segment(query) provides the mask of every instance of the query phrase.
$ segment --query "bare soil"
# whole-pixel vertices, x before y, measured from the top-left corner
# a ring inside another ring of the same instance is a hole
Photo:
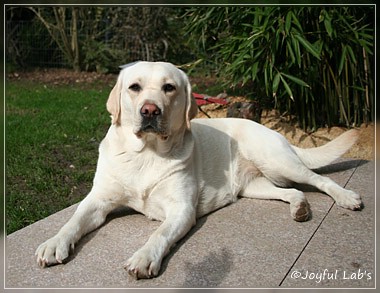
[[[114,74],[102,74],[94,72],[75,72],[71,70],[63,69],[41,69],[25,72],[13,72],[8,74],[8,80],[30,80],[30,81],[56,85],[72,85],[74,84],[85,87],[112,86],[115,84],[117,76]],[[348,129],[344,127],[319,128],[316,132],[308,133],[299,128],[292,118],[281,116],[276,110],[264,110],[261,119],[262,124],[282,134],[294,145],[306,148],[319,146],[335,138]],[[360,133],[358,141],[344,156],[347,157],[368,160],[374,160],[375,128],[375,124],[371,123],[367,125],[364,124],[357,128]],[[206,112],[211,117],[226,117],[227,107],[215,104],[202,106],[202,110]],[[232,103],[238,101],[245,101],[244,97],[228,97],[227,99]],[[199,112],[198,117],[206,117],[203,113]]]
[[[56,68],[43,68],[39,69],[35,69],[30,71],[20,71],[8,73],[7,78],[10,80],[28,80],[33,82],[44,83],[48,85],[68,85],[91,86],[103,86],[107,85],[112,86],[116,83],[117,75],[113,74],[105,74],[94,72],[76,72],[72,70]]]

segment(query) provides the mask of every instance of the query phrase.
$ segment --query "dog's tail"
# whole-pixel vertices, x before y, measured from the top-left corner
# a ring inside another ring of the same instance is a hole
[[[304,164],[310,169],[316,169],[327,165],[335,160],[345,153],[357,140],[359,136],[359,131],[352,129],[342,134],[333,140],[324,145],[319,147],[313,148],[302,149],[292,145],[293,149]]]

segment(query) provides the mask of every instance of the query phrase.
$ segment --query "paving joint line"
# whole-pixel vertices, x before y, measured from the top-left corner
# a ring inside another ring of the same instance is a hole
[[[300,252],[288,270],[278,286],[281,287],[283,283],[293,268],[294,266],[305,250],[306,248],[314,237],[314,236],[317,232],[327,216],[328,216],[330,212],[336,203],[333,200],[333,202],[328,210],[314,231]],[[354,168],[354,169],[344,185],[345,188],[351,179],[359,166],[360,166],[363,161],[364,160],[359,160],[359,161]]]

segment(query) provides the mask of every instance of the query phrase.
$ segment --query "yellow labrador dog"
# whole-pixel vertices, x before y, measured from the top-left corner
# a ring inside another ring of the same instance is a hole
[[[68,257],[70,248],[85,234],[99,227],[111,211],[120,206],[129,206],[150,218],[162,221],[161,226],[153,233],[144,246],[127,261],[126,268],[131,275],[137,278],[148,278],[158,275],[162,260],[172,246],[190,230],[198,218],[237,200],[238,196],[262,199],[277,199],[290,203],[290,215],[297,221],[307,221],[310,210],[303,192],[289,187],[292,182],[312,185],[331,196],[339,206],[353,210],[361,209],[361,197],[352,191],[344,189],[328,178],[310,171],[328,164],[344,153],[356,141],[357,131],[351,130],[323,146],[310,149],[303,149],[290,145],[285,138],[276,132],[249,120],[227,118],[223,119],[193,119],[197,113],[197,106],[191,92],[191,87],[187,75],[170,63],[156,62],[138,62],[122,70],[107,102],[107,108],[112,116],[112,124],[106,136],[100,145],[98,163],[92,190],[80,204],[72,217],[56,235],[39,246],[36,252],[38,264],[43,267],[63,262]]]

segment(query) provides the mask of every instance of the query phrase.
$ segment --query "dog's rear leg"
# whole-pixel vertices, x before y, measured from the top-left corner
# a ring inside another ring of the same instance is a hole
[[[271,181],[264,177],[258,177],[251,181],[242,191],[241,196],[250,198],[263,199],[281,200],[290,203],[290,213],[294,220],[299,221],[305,221],[309,218],[310,214],[310,208],[308,203],[302,191],[292,188],[281,188],[274,185]]]
[[[315,187],[329,195],[334,199],[338,206],[349,209],[354,210],[360,210],[362,207],[362,202],[360,196],[356,193],[350,190],[348,190],[340,186],[332,180],[330,178],[319,175],[310,170],[305,168],[304,172],[301,172],[292,178],[288,177],[290,179],[295,182],[300,183],[308,184]]]
[[[93,189],[80,204],[72,217],[60,230],[57,234],[40,245],[36,250],[37,262],[41,267],[62,263],[69,255],[70,246],[73,248],[75,243],[84,235],[100,226],[105,220],[108,213],[116,207],[114,202],[108,200],[97,191]]]
[[[338,205],[345,208],[353,210],[361,210],[362,204],[360,196],[354,192],[346,189],[340,186],[329,178],[318,174],[309,169],[298,159],[289,156],[284,158],[283,157],[282,165],[287,167],[283,171],[280,179],[298,183],[303,184],[307,184],[315,187],[324,192],[333,198]],[[276,180],[277,178],[273,178]]]

